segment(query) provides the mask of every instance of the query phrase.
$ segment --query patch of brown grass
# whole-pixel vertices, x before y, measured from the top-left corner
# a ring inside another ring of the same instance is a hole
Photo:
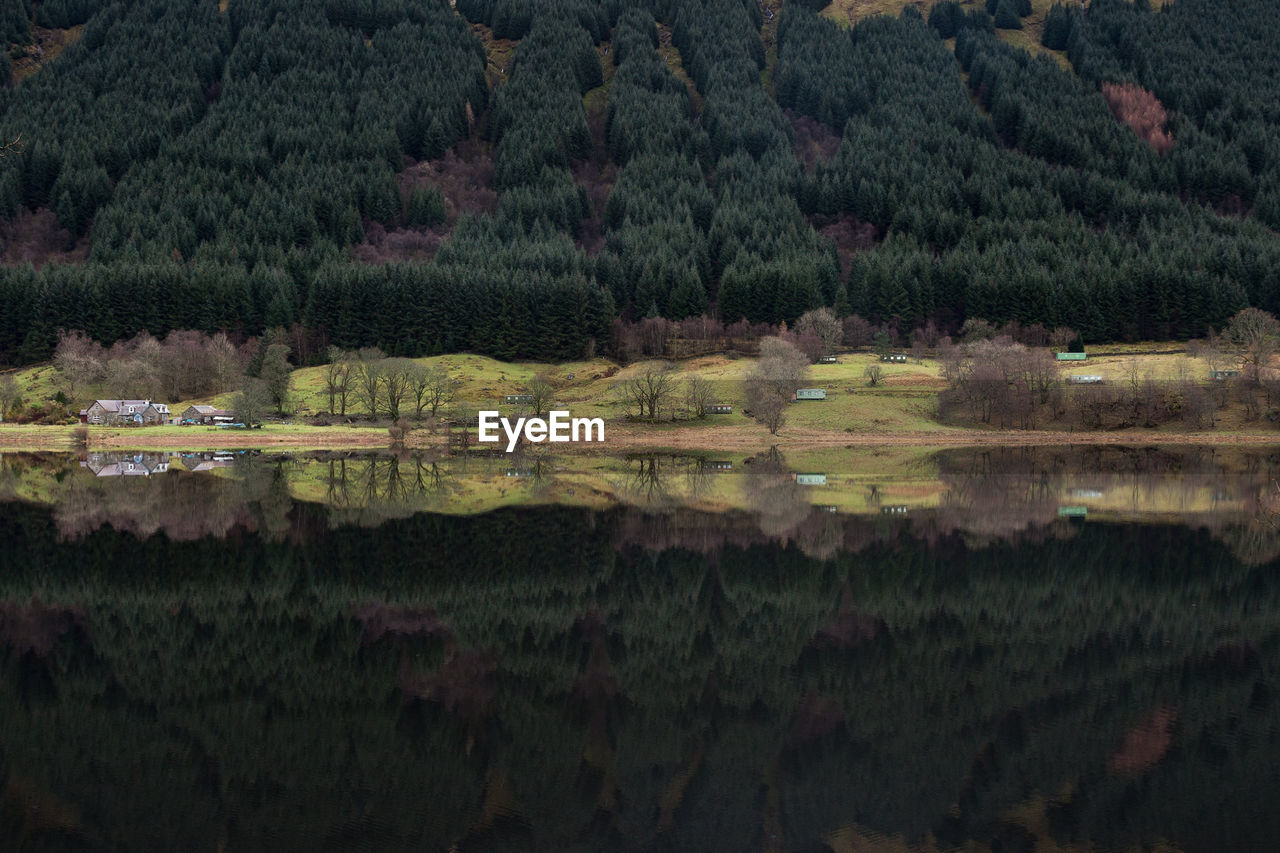
[[[490,89],[505,81],[510,73],[515,51],[518,41],[514,40],[494,38],[490,27],[479,23],[471,23],[471,28],[474,35],[482,42],[486,56],[486,76]]]
[[[44,65],[54,60],[69,46],[79,39],[84,29],[84,24],[66,29],[52,29],[40,27],[32,27],[32,44],[25,47],[23,55],[13,58],[13,81],[17,83],[35,73]]]

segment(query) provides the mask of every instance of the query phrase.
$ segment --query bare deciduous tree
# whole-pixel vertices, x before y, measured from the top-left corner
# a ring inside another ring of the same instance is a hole
[[[1233,316],[1224,335],[1225,340],[1232,349],[1245,374],[1255,385],[1261,382],[1262,370],[1280,346],[1280,321],[1268,313],[1257,308],[1246,308]]]
[[[338,413],[345,416],[348,397],[351,389],[353,364],[349,354],[337,347],[331,346],[328,351],[328,363],[325,368],[325,386],[329,402],[328,409],[330,413]]]
[[[784,423],[787,404],[808,373],[809,362],[805,355],[790,343],[780,338],[767,338],[761,341],[759,360],[747,378],[747,394],[752,416],[762,423],[775,435]]]
[[[402,406],[411,392],[416,366],[412,360],[404,358],[387,359],[383,364],[383,397],[387,414],[394,420],[400,420]]]
[[[705,418],[709,408],[714,401],[714,393],[712,383],[703,376],[691,376],[685,381],[684,390],[684,402],[687,409],[696,417],[700,419]]]
[[[637,418],[658,419],[662,411],[668,407],[669,401],[677,386],[676,374],[671,364],[664,362],[652,362],[642,366],[632,375],[618,383],[618,387],[629,411],[634,406]]]
[[[525,386],[524,393],[532,398],[531,405],[535,416],[541,416],[544,410],[549,408],[554,388],[550,378],[544,374],[538,374]]]
[[[105,364],[106,352],[102,346],[80,331],[64,332],[59,333],[57,345],[54,352],[54,365],[60,375],[61,385],[69,398],[76,399],[87,389],[98,384],[105,375]]]
[[[864,371],[864,376],[867,380],[869,386],[874,387],[878,386],[882,382],[883,376],[883,369],[879,363],[872,363],[867,366]]]
[[[812,335],[819,339],[822,343],[825,353],[833,353],[844,337],[844,329],[841,323],[829,308],[823,307],[806,312],[797,320],[793,330],[798,337]]]
[[[354,366],[353,373],[355,384],[355,396],[357,401],[371,417],[376,417],[379,411],[382,398],[382,390],[384,382],[382,360],[362,357]]]
[[[420,366],[412,377],[411,388],[415,405],[415,415],[419,420],[429,408],[431,417],[435,418],[440,407],[453,401],[458,385],[458,381],[450,377],[443,368],[436,366]]]

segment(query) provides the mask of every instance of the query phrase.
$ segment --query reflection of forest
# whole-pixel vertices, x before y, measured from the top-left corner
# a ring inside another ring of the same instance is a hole
[[[1278,785],[1280,605],[1275,567],[1243,564],[1205,530],[1089,522],[1070,535],[977,544],[965,534],[908,535],[915,520],[821,516],[832,529],[808,535],[809,513],[785,542],[757,516],[785,527],[787,513],[763,508],[723,515],[720,529],[683,513],[552,508],[505,510],[477,517],[418,514],[370,528],[332,524],[331,511],[302,503],[267,525],[275,479],[268,473],[253,488],[258,504],[231,542],[136,536],[102,527],[68,540],[58,511],[20,503],[0,504],[0,635],[6,662],[0,682],[0,834],[32,850],[323,850],[816,849],[879,833],[945,849],[974,839],[982,850],[1031,849],[1042,834],[1073,850],[1092,842],[1124,850],[1163,837],[1188,850],[1270,850]],[[782,478],[761,459],[762,492],[782,491]]]
[[[90,454],[76,465],[57,455],[0,456],[0,495],[53,504],[63,534],[77,538],[105,525],[146,536],[158,532],[182,540],[247,530],[282,538],[292,531],[291,515],[298,501],[327,505],[330,525],[374,526],[421,512],[473,512],[505,506],[574,501],[575,490],[594,506],[617,504],[635,508],[628,525],[661,546],[679,545],[702,550],[727,542],[794,542],[808,555],[822,557],[907,535],[929,541],[960,532],[970,544],[1070,537],[1079,527],[1067,515],[1109,520],[1175,522],[1209,529],[1249,563],[1262,563],[1280,554],[1280,457],[1263,451],[1199,449],[1071,448],[982,448],[939,452],[932,457],[928,483],[938,498],[921,506],[896,504],[893,472],[878,481],[858,472],[859,457],[849,456],[852,473],[832,472],[833,489],[812,490],[799,483],[788,460],[776,450],[733,462],[688,455],[633,456],[600,467],[564,465],[547,456],[485,458],[349,453],[251,457],[226,454],[184,454],[171,469],[168,456]],[[823,502],[855,493],[866,510],[851,515]],[[164,476],[123,476],[126,466]],[[904,480],[899,495],[919,481]]]

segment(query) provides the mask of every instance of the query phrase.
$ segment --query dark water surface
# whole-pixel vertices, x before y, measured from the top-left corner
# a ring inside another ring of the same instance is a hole
[[[869,456],[786,458],[464,462],[410,457],[0,456],[0,851],[760,850],[765,851],[1267,851],[1280,835],[1280,455],[1264,452],[1075,450],[956,451],[882,464]]]

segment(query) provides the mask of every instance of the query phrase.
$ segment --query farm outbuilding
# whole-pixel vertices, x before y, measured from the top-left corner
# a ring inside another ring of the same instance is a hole
[[[523,394],[509,394],[505,396],[505,403],[511,405],[529,405],[533,403],[534,399],[533,395]]]
[[[880,355],[880,362],[901,363],[906,363],[908,359],[907,355],[898,353],[888,353]]]
[[[1083,352],[1061,352],[1056,354],[1056,360],[1061,361],[1083,361],[1087,360],[1087,354]]]
[[[827,475],[823,473],[795,473],[794,477],[796,484],[803,486],[825,486],[827,483]]]
[[[826,400],[826,393],[825,389],[811,388],[804,388],[796,390],[793,396],[793,401],[822,400]]]
[[[706,409],[707,414],[732,414],[733,408],[731,404],[715,403],[710,405]]]

